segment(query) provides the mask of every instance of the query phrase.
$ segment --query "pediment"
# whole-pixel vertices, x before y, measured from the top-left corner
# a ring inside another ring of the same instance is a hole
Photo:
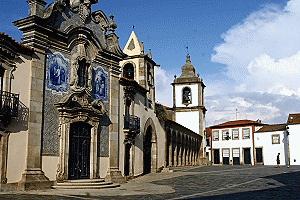
[[[105,109],[104,103],[100,100],[95,100],[92,98],[92,94],[85,90],[81,90],[83,91],[77,91],[70,94],[64,97],[59,103],[55,104],[55,105],[60,113],[79,113],[77,112],[87,113],[94,116],[101,116],[107,113]]]

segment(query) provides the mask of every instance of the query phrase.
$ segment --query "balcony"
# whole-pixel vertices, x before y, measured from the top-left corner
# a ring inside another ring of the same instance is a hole
[[[19,94],[14,94],[9,92],[1,91],[0,94],[0,121],[4,126],[8,125],[10,121],[12,118],[16,118],[18,116],[19,102]]]
[[[124,128],[125,130],[129,130],[129,132],[133,132],[138,133],[140,132],[140,118],[136,116],[124,116]]]

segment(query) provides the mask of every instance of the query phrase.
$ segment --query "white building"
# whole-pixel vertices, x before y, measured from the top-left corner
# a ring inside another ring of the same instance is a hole
[[[230,121],[217,125],[210,127],[212,132],[211,141],[211,158],[212,164],[227,164],[227,165],[231,164],[235,165],[244,164],[249,164],[254,165],[254,149],[253,140],[254,132],[264,125],[259,121],[245,120],[237,120],[235,121]]]
[[[299,143],[300,139],[300,113],[296,113],[298,114],[290,114],[288,118],[287,125],[289,136],[289,153],[290,165],[300,165],[300,147]]]
[[[257,164],[272,165],[277,165],[277,154],[280,153],[280,165],[287,165],[288,163],[288,136],[286,130],[286,124],[276,124],[272,125],[266,125],[254,133],[255,155],[255,163]]]

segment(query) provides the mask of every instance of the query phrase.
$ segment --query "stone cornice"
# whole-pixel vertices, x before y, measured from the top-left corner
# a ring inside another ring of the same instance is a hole
[[[147,55],[143,54],[139,54],[141,55],[137,55],[129,56],[125,57],[124,60],[130,60],[136,58],[140,58],[144,59],[149,62],[154,66],[160,66],[158,64]]]
[[[147,95],[145,94],[149,91],[143,87],[136,82],[135,80],[132,80],[122,77],[120,79],[120,84],[123,86],[130,86],[135,88],[136,90],[137,91],[142,94],[145,95]]]
[[[199,111],[199,109],[205,112],[208,110],[204,107],[206,106],[194,106],[192,107],[178,107],[172,108],[175,110],[173,111],[180,112],[195,111]]]

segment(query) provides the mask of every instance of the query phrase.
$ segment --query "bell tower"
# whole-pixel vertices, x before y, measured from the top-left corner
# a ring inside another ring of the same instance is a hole
[[[206,109],[204,105],[204,88],[206,87],[203,82],[203,81],[196,72],[195,68],[191,61],[191,56],[187,53],[186,59],[186,63],[182,67],[182,72],[180,76],[175,78],[172,84],[173,88],[173,108],[175,112],[175,121],[198,134],[202,136],[202,143],[200,153],[201,158],[205,156],[204,149],[204,145],[205,140],[204,136],[205,124],[205,117]]]

